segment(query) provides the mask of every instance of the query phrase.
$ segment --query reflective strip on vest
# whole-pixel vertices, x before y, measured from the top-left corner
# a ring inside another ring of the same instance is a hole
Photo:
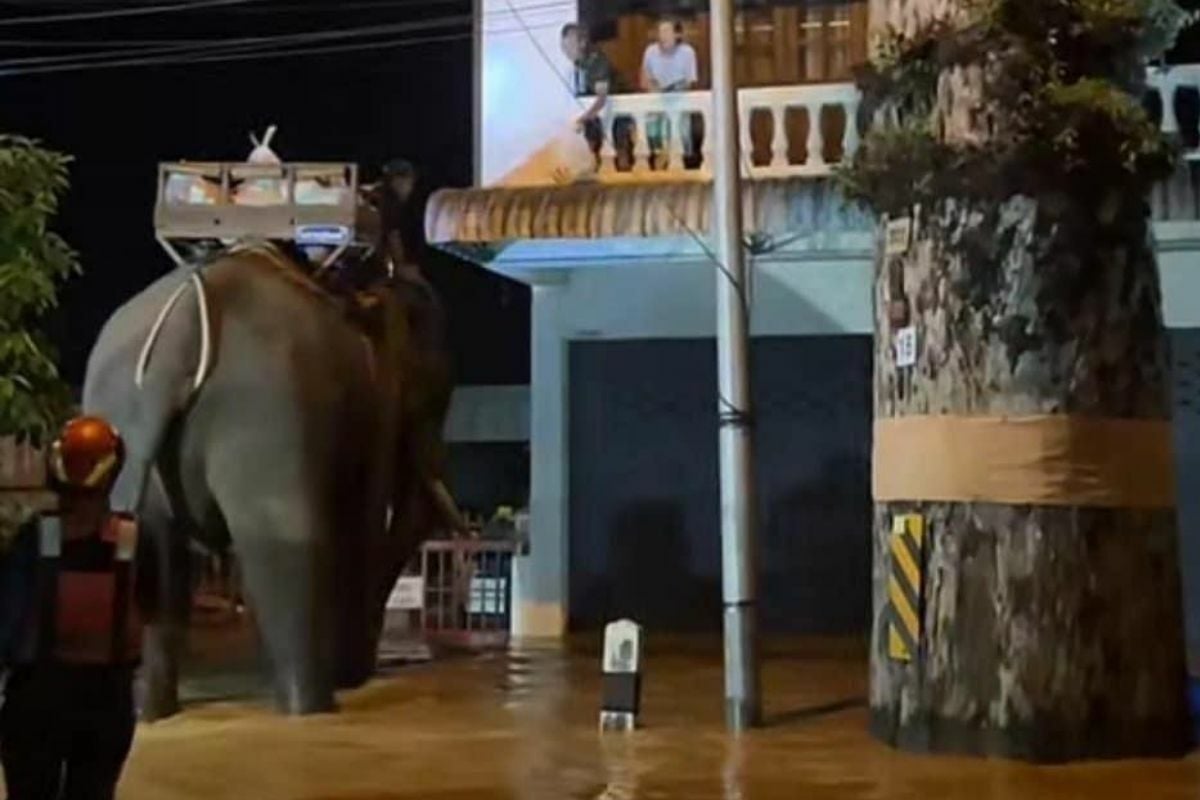
[[[136,552],[138,537],[138,527],[135,520],[114,515],[110,520],[109,531],[115,546],[115,559],[124,562],[131,562]]]
[[[44,515],[39,518],[39,553],[42,558],[57,558],[61,556],[62,542],[62,522],[60,517]]]

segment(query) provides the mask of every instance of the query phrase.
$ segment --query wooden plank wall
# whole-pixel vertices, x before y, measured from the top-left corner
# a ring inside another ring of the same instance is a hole
[[[0,491],[27,490],[40,488],[45,485],[45,469],[43,456],[40,450],[24,445],[20,445],[10,438],[0,438]]]
[[[820,6],[809,9],[795,6],[767,8],[739,13],[737,18],[735,78],[740,86],[782,86],[799,84],[850,81],[853,66],[866,60],[868,49],[868,7],[865,1],[843,6]],[[646,46],[655,39],[656,18],[650,15],[634,14],[620,17],[615,37],[598,44],[612,62],[628,91],[637,91],[641,62]],[[686,40],[696,49],[700,70],[700,88],[710,88],[709,18],[706,13],[682,18]]]

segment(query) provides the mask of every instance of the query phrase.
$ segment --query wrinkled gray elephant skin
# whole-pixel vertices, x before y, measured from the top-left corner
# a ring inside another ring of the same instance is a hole
[[[123,305],[106,324],[88,362],[84,409],[112,420],[126,439],[129,458],[114,492],[114,506],[138,511],[147,534],[139,563],[142,579],[151,581],[156,601],[149,614],[145,646],[143,717],[153,719],[177,712],[178,659],[185,636],[188,605],[186,569],[189,536],[217,549],[233,545],[243,569],[245,590],[273,671],[278,707],[289,714],[318,713],[334,709],[334,688],[361,684],[372,674],[387,592],[431,517],[418,487],[434,459],[411,452],[417,440],[435,448],[450,391],[445,370],[424,371],[447,385],[401,393],[412,364],[444,363],[410,352],[416,337],[405,334],[401,295],[389,292],[384,304],[387,334],[373,346],[357,326],[348,323],[340,306],[301,275],[275,260],[243,254],[210,263],[201,273],[210,329],[205,337],[195,286],[188,285],[160,325],[138,386],[136,371],[148,338],[169,298],[190,276],[182,269],[164,277]],[[208,367],[198,390],[194,381],[208,340]],[[386,522],[389,506],[395,509],[390,531]]]

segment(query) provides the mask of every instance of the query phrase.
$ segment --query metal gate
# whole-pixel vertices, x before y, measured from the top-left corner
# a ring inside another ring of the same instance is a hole
[[[514,542],[470,539],[428,541],[422,546],[421,559],[424,599],[421,611],[421,630],[430,642],[472,648],[504,647],[508,642],[510,629],[512,560],[518,546]]]

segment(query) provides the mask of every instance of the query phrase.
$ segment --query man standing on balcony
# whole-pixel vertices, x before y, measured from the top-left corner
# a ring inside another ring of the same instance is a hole
[[[616,88],[614,84],[615,76],[611,63],[604,53],[593,46],[586,28],[573,22],[562,27],[561,40],[562,53],[572,62],[572,87],[576,97],[592,97],[592,102],[578,119],[578,124],[597,159],[598,164],[604,137],[604,126],[603,117],[608,101],[609,94]],[[625,148],[623,144],[629,139],[629,125],[622,125],[619,120],[614,132],[619,161]]]
[[[641,75],[642,89],[647,92],[664,93],[688,91],[694,88],[698,80],[697,56],[694,48],[683,40],[683,27],[679,19],[665,18],[660,19],[657,28],[657,39],[647,47],[644,53]],[[667,162],[665,141],[669,133],[670,122],[666,114],[653,114],[647,121],[647,138],[655,168],[664,168]],[[683,126],[682,135],[684,155],[689,158],[693,152],[692,115],[688,114],[686,120],[678,119],[674,122]]]
[[[646,48],[643,59],[642,72],[643,90],[649,92],[671,92],[692,90],[698,80],[697,56],[694,48],[683,40],[683,25],[678,19],[664,18],[657,23],[657,40]]]

